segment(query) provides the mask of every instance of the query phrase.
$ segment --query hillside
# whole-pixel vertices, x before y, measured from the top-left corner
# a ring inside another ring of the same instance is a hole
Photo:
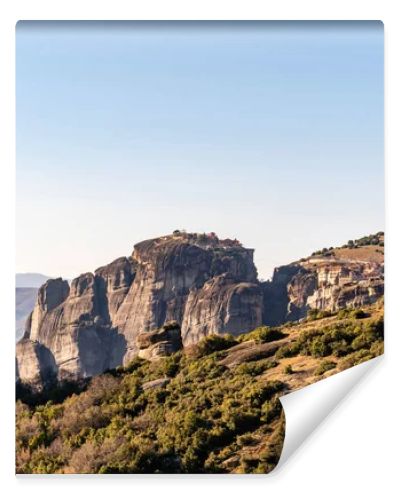
[[[283,325],[278,329],[261,327],[238,337],[212,335],[169,356],[150,361],[135,356],[126,367],[119,367],[85,381],[69,382],[40,394],[31,393],[29,388],[18,386],[17,419],[17,473],[61,473],[226,472],[269,472],[275,467],[279,459],[284,437],[284,417],[277,397],[383,353],[383,300],[356,310],[344,309],[336,313],[310,310],[308,319],[300,323]],[[151,342],[164,341],[168,331],[152,335]]]
[[[360,261],[369,262],[375,262],[383,265],[384,259],[384,250],[381,246],[373,245],[369,246],[363,246],[355,248],[339,248],[334,250],[333,254],[337,259],[344,260]]]
[[[365,236],[355,240],[350,240],[345,244],[339,247],[324,248],[312,253],[311,257],[318,257],[347,260],[369,262],[376,262],[382,264],[384,260],[384,232],[382,231]]]

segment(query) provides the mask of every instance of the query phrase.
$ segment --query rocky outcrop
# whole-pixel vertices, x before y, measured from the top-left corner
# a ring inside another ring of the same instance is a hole
[[[272,281],[262,284],[264,299],[264,310],[263,323],[272,326],[284,323],[288,321],[296,321],[306,316],[308,310],[315,309],[333,312],[346,307],[354,308],[373,303],[384,294],[384,270],[383,263],[371,261],[358,261],[330,258],[313,258],[305,259],[289,266],[284,266],[275,270]]]
[[[210,333],[224,333],[228,331],[233,334],[243,333],[248,326],[257,326],[261,321],[261,294],[257,280],[257,274],[253,261],[253,252],[238,245],[228,246],[212,239],[190,239],[184,236],[168,236],[142,242],[134,247],[133,257],[136,267],[136,275],[128,292],[116,315],[114,324],[127,340],[127,351],[125,359],[129,360],[136,352],[135,340],[139,332],[148,332],[170,321],[176,321],[182,325],[182,336],[184,344],[193,342]],[[241,304],[241,297],[246,302],[253,301],[253,307],[259,311],[243,324],[243,319],[234,310],[234,303]],[[247,294],[242,293],[240,286],[245,287],[248,283],[250,287]],[[224,305],[217,295],[224,295]],[[231,309],[223,311],[231,305]]]
[[[233,368],[241,363],[255,361],[273,356],[279,348],[281,346],[287,341],[281,340],[260,344],[251,339],[250,341],[244,342],[227,350],[227,354],[219,363],[229,368]]]
[[[99,315],[103,318],[106,323],[115,324],[118,311],[126,296],[129,291],[136,274],[136,262],[130,257],[122,257],[105,266],[100,268],[95,271],[95,277],[98,290],[99,304]]]
[[[151,332],[139,334],[136,340],[136,344],[138,348],[138,356],[148,360],[153,360],[168,356],[182,349],[183,347],[181,335],[181,330],[179,324],[176,322],[169,322],[162,327]]]
[[[145,391],[151,389],[155,389],[165,387],[167,386],[171,379],[167,377],[162,378],[154,380],[142,384],[142,390]]]
[[[58,368],[53,355],[50,350],[40,343],[32,341],[28,339],[23,339],[16,345],[16,357],[17,361],[16,366],[16,377],[17,381],[29,382],[29,383],[37,388],[42,389],[48,384],[51,383],[57,379]],[[18,360],[23,360],[23,362],[18,362]]]
[[[194,288],[190,292],[186,304],[182,327],[184,344],[188,345],[196,343],[209,334],[233,333],[237,334],[251,330],[262,323],[262,294],[260,286],[256,283],[238,282],[228,275],[222,275],[209,280],[199,289]]]
[[[177,231],[173,234],[145,241],[135,245],[132,256],[120,258],[92,273],[83,274],[72,281],[70,286],[62,278],[48,280],[39,290],[35,306],[26,323],[24,336],[17,346],[17,377],[23,382],[42,384],[47,380],[60,380],[90,377],[120,365],[127,364],[136,355],[149,359],[157,359],[198,342],[207,335],[228,333],[237,335],[250,331],[262,324],[275,325],[303,318],[311,308],[333,311],[345,307],[357,307],[374,302],[383,294],[383,256],[381,248],[365,250],[358,247],[356,259],[352,258],[353,248],[341,249],[337,256],[334,251],[320,257],[314,256],[276,269],[271,282],[259,283],[253,259],[253,250],[244,248],[237,240],[221,240],[214,234],[188,234]],[[359,260],[364,255],[371,255],[370,259]]]
[[[99,374],[110,368],[122,363],[126,347],[125,339],[117,331],[100,313],[104,308],[105,297],[99,292],[95,276],[89,272],[73,280],[70,288],[67,282],[60,279],[50,280],[40,288],[35,307],[26,324],[24,338],[18,343],[16,353],[20,381],[36,381],[46,379],[44,374],[50,372],[43,361],[42,351],[45,349],[53,359],[52,372],[57,379],[88,377]]]
[[[60,278],[56,279],[50,279],[43,285],[39,289],[35,307],[34,308],[32,314],[28,319],[27,325],[29,325],[29,338],[33,341],[38,340],[42,323],[46,315],[52,311],[67,298],[69,291],[69,287],[68,282]]]
[[[36,354],[42,345],[54,358],[54,373],[58,380],[92,376],[128,362],[136,355],[151,359],[172,353],[182,346],[196,342],[206,335],[223,333],[240,334],[259,326],[262,320],[262,294],[253,260],[253,251],[245,248],[235,240],[220,240],[215,234],[203,235],[178,233],[146,241],[135,245],[132,257],[118,259],[92,273],[86,273],[73,280],[70,287],[61,278],[47,281],[40,289],[34,310],[27,322],[24,341],[17,349],[17,365],[21,381],[40,380],[43,376],[42,358]],[[182,325],[178,336],[178,326],[171,328],[171,324]]]

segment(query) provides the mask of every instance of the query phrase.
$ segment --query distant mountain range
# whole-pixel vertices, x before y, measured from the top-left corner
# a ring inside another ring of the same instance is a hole
[[[16,327],[15,332],[17,341],[22,337],[26,319],[32,311],[34,307],[39,287],[43,285],[51,277],[38,273],[16,273]]]
[[[16,327],[15,331],[16,337],[17,342],[22,337],[24,332],[24,327],[26,319],[33,309],[35,305],[38,289],[33,287],[17,287],[16,290]]]
[[[38,288],[46,282],[51,277],[38,273],[16,273],[16,288]]]

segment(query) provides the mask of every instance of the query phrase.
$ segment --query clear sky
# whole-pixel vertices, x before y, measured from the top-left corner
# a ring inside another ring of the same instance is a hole
[[[17,272],[35,272],[71,278],[131,252],[134,243],[179,229],[202,232],[215,231],[220,237],[236,237],[247,247],[256,248],[255,258],[261,279],[270,277],[273,267],[291,262],[325,246],[332,246],[384,229],[383,102],[383,26],[380,22],[314,23],[229,23],[89,23],[19,22],[16,29],[17,89]]]

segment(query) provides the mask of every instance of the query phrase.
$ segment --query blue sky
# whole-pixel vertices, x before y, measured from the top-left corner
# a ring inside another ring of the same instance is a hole
[[[222,237],[237,237],[245,246],[256,248],[255,257],[260,277],[269,278],[275,266],[288,263],[322,247],[334,245],[383,229],[384,221],[383,116],[383,26],[380,22],[314,23],[92,23],[19,22],[16,30],[17,98],[17,272],[31,271],[70,278],[131,252],[133,243],[178,229],[203,232],[214,231]]]

